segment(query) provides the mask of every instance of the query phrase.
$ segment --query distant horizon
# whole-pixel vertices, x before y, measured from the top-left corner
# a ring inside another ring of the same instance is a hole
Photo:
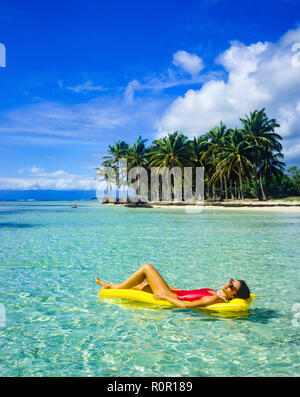
[[[45,201],[68,201],[89,200],[96,199],[96,191],[94,190],[39,190],[0,190],[0,201],[17,201],[21,200],[28,201],[26,200]]]

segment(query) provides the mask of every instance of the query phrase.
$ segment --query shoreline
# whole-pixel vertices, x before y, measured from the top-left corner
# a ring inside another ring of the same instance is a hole
[[[270,211],[277,212],[300,212],[300,206],[240,206],[242,207],[234,206],[222,206],[212,205],[214,206],[207,205],[199,206],[201,211],[204,210],[214,210],[237,211],[261,211],[272,212]],[[192,212],[196,212],[196,206],[194,205],[179,206],[175,205],[171,206],[161,205],[153,205],[153,208],[174,209],[186,209]]]
[[[201,205],[195,203],[177,202],[154,202],[148,201],[146,206],[140,205],[133,205],[135,204],[128,205],[128,203],[106,203],[102,205],[109,206],[118,206],[134,208],[150,208],[177,209],[184,209],[188,210],[192,212],[196,212],[198,206],[198,210],[241,210],[262,211],[285,212],[300,212],[300,201],[294,201],[288,202],[272,200],[265,202],[248,201],[246,200],[242,202],[235,200],[237,201],[223,202],[208,202]]]

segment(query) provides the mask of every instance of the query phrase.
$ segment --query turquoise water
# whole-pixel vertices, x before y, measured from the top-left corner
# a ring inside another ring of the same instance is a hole
[[[6,326],[0,328],[0,376],[300,376],[299,361],[300,321],[292,306],[299,301],[299,263],[300,251],[299,236],[300,214],[294,213],[206,210],[200,213],[187,213],[182,209],[129,209],[121,207],[102,207],[96,202],[78,202],[78,209],[71,209],[71,202],[50,202],[16,203],[0,203],[0,304],[4,305],[6,314]],[[206,312],[175,308],[158,308],[98,299],[98,286],[94,280],[96,274],[107,281],[118,282],[126,278],[142,264],[147,262],[156,266],[170,285],[180,288],[219,288],[231,277],[245,279],[257,297],[248,313],[231,315],[214,315]]]

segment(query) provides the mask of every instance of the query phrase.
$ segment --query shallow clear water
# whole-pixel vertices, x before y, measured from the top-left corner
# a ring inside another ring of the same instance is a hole
[[[299,262],[300,252],[299,237],[300,213],[205,210],[200,213],[187,213],[182,209],[129,209],[121,207],[102,207],[96,202],[78,202],[78,209],[71,209],[71,202],[36,202],[32,203],[0,203],[0,304],[4,305],[6,313],[6,326],[0,328],[0,376],[300,376],[299,363],[300,319],[292,306],[299,301]],[[245,279],[257,297],[248,313],[225,315],[176,308],[160,308],[98,298],[98,286],[94,280],[96,274],[108,281],[119,282],[126,278],[142,264],[148,262],[157,267],[169,284],[178,288],[219,288],[231,277]]]

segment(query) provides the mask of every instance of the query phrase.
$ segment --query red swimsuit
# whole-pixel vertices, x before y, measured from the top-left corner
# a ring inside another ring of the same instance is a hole
[[[198,300],[205,296],[211,296],[215,295],[209,292],[210,290],[213,291],[215,290],[208,288],[207,288],[201,288],[203,289],[187,290],[172,290],[172,292],[176,294],[180,300],[193,301]]]

